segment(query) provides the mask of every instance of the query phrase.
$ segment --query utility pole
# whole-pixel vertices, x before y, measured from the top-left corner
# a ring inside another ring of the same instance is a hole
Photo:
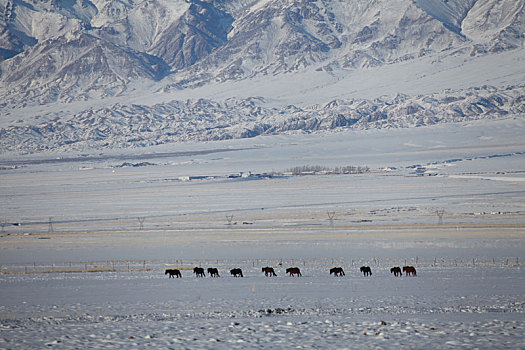
[[[143,230],[144,229],[144,225],[145,217],[139,217],[137,218],[139,222],[139,230]]]
[[[445,209],[438,209],[437,211],[436,209],[436,214],[438,217],[438,223],[439,225],[443,224],[443,216],[445,211],[443,210]]]
[[[327,213],[330,223],[330,225],[333,225],[333,221],[335,217],[335,211],[328,211]]]
[[[48,232],[49,233],[53,233],[52,217],[49,217]]]

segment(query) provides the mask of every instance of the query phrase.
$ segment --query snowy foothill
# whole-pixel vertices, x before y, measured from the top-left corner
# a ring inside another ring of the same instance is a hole
[[[258,137],[249,139],[167,145],[131,150],[111,150],[77,154],[3,155],[1,160],[0,309],[1,327],[0,348],[211,348],[458,348],[521,348],[524,341],[525,243],[522,120],[516,118],[494,121],[479,121],[408,129],[368,130]],[[306,175],[282,175],[288,169],[303,166],[337,167],[352,166],[368,167],[370,171],[358,174],[313,173]],[[221,278],[196,278],[190,270],[196,266],[219,268]],[[389,268],[406,265],[416,266],[417,276],[394,277]],[[172,279],[163,273],[169,268],[180,268],[183,277]],[[302,277],[285,276],[286,267],[300,267]],[[347,275],[335,278],[328,269],[340,265]],[[277,277],[265,277],[260,268],[274,266]],[[229,274],[231,268],[241,268],[245,276],[236,278]],[[359,266],[371,266],[372,276],[362,276]]]

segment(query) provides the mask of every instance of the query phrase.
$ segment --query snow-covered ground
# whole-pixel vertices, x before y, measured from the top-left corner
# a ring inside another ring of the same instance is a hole
[[[357,266],[344,265],[346,277],[328,276],[328,263],[314,259],[300,261],[303,277],[284,277],[284,268],[277,268],[278,277],[264,277],[257,265],[238,265],[238,261],[219,260],[220,278],[196,278],[188,271],[183,271],[183,279],[167,279],[160,268],[144,272],[2,275],[0,316],[2,320],[0,347],[13,349],[53,347],[62,348],[225,348],[432,348],[482,348],[521,349],[525,340],[525,300],[522,292],[525,281],[522,266],[436,266],[420,264],[417,277],[395,277],[389,272],[387,263],[372,264],[373,275],[369,277],[360,276]],[[241,266],[244,270],[245,278],[233,278],[227,273],[226,266]],[[207,262],[217,267],[216,262]]]
[[[523,267],[525,260],[525,201],[523,123],[521,119],[496,120],[410,129],[351,131],[327,134],[287,135],[227,141],[165,145],[161,147],[87,154],[43,154],[36,156],[2,156],[0,163],[0,270],[0,348],[14,349],[27,348],[238,348],[524,348],[525,277]],[[256,174],[279,172],[301,165],[342,166],[369,166],[370,173],[350,175],[324,175],[263,177]],[[196,266],[218,267],[222,278],[195,278],[189,269]],[[419,276],[397,278],[390,274],[391,266],[415,265]],[[183,279],[168,279],[163,270],[168,267],[182,267]],[[284,269],[293,266],[301,267],[303,277],[285,277]],[[347,273],[344,277],[329,276],[328,269],[341,265]],[[264,277],[261,266],[275,266],[278,277]],[[243,269],[245,278],[232,278],[227,271],[237,266]],[[359,272],[359,265],[372,266],[373,276],[364,278]],[[228,178],[241,172],[253,176]]]

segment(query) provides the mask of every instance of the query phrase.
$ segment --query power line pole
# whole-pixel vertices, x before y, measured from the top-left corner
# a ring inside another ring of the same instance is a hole
[[[443,216],[445,211],[443,210],[445,209],[439,209],[435,211],[437,212],[436,213],[438,217],[438,223],[439,225],[443,224]]]
[[[144,229],[144,225],[145,217],[139,217],[137,218],[139,222],[139,230],[143,230]]]
[[[335,211],[328,211],[327,213],[330,223],[330,225],[333,225],[333,221],[335,217]]]
[[[48,233],[53,233],[52,217],[49,217]]]

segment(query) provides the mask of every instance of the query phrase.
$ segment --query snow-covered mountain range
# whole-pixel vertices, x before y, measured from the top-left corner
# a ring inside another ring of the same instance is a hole
[[[521,116],[525,113],[525,0],[348,0],[344,1],[306,0],[0,0],[0,150],[29,153],[45,150],[63,150],[108,147],[133,147],[185,140],[212,140],[288,132],[328,130],[345,127],[404,127],[473,119]]]

